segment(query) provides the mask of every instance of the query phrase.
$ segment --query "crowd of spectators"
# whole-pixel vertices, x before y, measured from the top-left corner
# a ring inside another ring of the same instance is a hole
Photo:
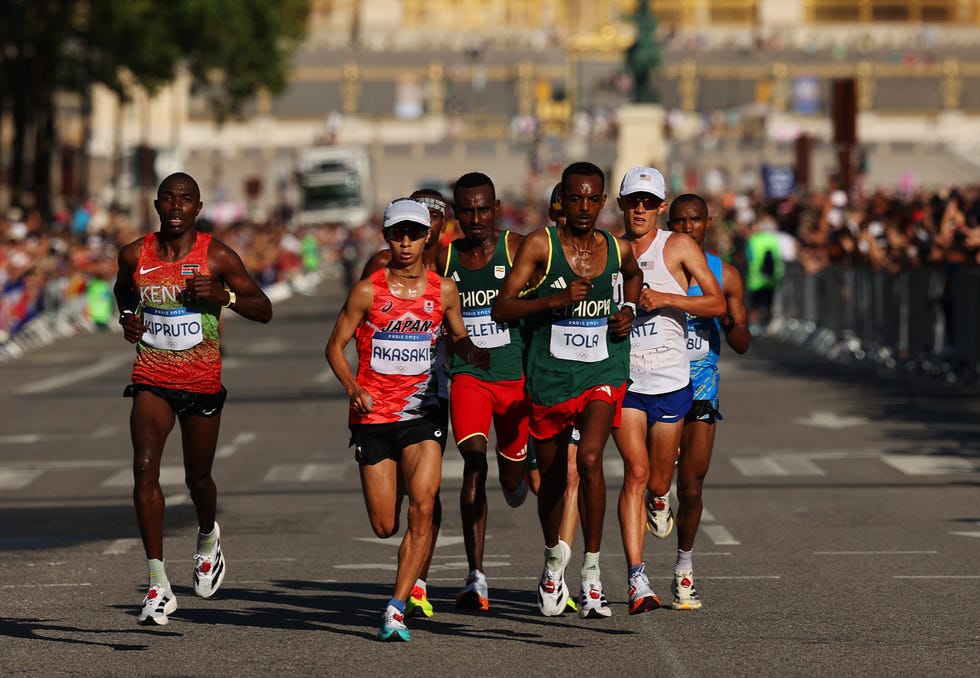
[[[798,261],[806,273],[813,274],[832,264],[867,267],[892,273],[919,267],[951,268],[980,265],[980,186],[911,195],[878,191],[870,193],[835,190],[796,194],[782,200],[766,201],[754,196],[725,193],[710,198],[714,223],[707,247],[744,270],[746,243],[753,232],[764,228],[780,234],[784,261]],[[140,235],[130,215],[102,208],[89,201],[73,213],[63,212],[46,221],[38,213],[12,208],[0,217],[0,343],[10,339],[40,315],[59,312],[72,320],[102,328],[115,318],[111,295],[118,249]],[[243,220],[227,224],[213,224],[213,231],[241,254],[249,270],[266,287],[311,270],[324,270],[340,279],[343,270],[353,271],[381,245],[379,223],[369,223],[351,233],[336,226],[294,226],[285,218],[259,223]],[[499,226],[524,233],[549,223],[546,214],[547,195],[504,200]],[[599,225],[616,233],[622,229],[611,199]],[[454,225],[450,222],[447,238],[453,237]]]

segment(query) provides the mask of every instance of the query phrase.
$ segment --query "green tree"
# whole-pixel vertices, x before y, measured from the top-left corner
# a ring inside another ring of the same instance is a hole
[[[62,90],[80,94],[83,113],[87,113],[89,92],[94,84],[103,84],[125,101],[132,83],[152,94],[173,79],[179,67],[187,68],[199,90],[206,93],[216,119],[222,121],[241,112],[243,106],[261,87],[276,95],[285,88],[289,57],[304,37],[309,0],[29,0],[0,0],[0,118],[9,109],[14,127],[10,182],[14,202],[22,202],[25,192],[33,193],[35,204],[44,211],[49,206],[51,157],[55,141],[54,94]],[[33,131],[34,181],[27,181],[24,172],[27,143]]]

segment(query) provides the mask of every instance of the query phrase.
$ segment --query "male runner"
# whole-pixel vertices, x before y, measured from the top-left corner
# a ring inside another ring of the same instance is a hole
[[[599,561],[606,493],[601,454],[613,426],[619,423],[620,406],[628,375],[629,334],[642,275],[629,248],[622,248],[610,234],[596,230],[596,220],[605,202],[603,171],[590,162],[574,162],[562,173],[562,201],[566,216],[566,225],[549,227],[528,234],[494,304],[492,318],[500,323],[527,317],[528,335],[526,382],[532,403],[531,430],[541,474],[538,510],[545,542],[545,564],[538,589],[539,608],[546,617],[563,613],[569,596],[563,573],[570,557],[569,545],[559,539],[559,526],[562,519],[569,438],[574,427],[581,432],[577,456],[585,550],[582,572],[582,598],[579,611],[582,617],[607,617],[612,613],[603,593]],[[621,310],[613,300],[613,286],[621,274],[626,298]]]
[[[441,194],[434,189],[422,188],[413,192],[409,197],[425,206],[429,212],[431,227],[424,244],[423,263],[428,270],[437,271],[436,258],[447,217],[447,205]],[[427,585],[428,573],[436,542],[434,538],[430,552],[409,597],[406,615],[417,617],[432,617],[434,613],[433,607],[427,596]],[[441,427],[443,431],[448,430],[449,424],[449,376],[444,337],[440,336],[436,346],[438,357],[436,368]],[[375,253],[366,263],[360,279],[365,280],[372,274],[388,265],[391,260],[392,251],[389,247]],[[441,525],[442,513],[441,499],[437,494],[434,518],[434,523],[437,537]],[[440,440],[444,452],[448,436],[443,436]]]
[[[643,559],[644,523],[654,535],[665,538],[672,528],[668,496],[684,419],[691,405],[690,367],[686,352],[686,313],[711,315],[723,313],[724,299],[701,251],[691,238],[659,230],[656,220],[665,207],[665,183],[662,174],[654,168],[640,167],[628,170],[621,183],[618,204],[624,215],[625,238],[643,273],[643,288],[639,301],[641,310],[633,321],[630,358],[630,387],[624,399],[621,426],[612,434],[624,460],[624,481],[619,500],[619,520],[628,569],[629,613],[637,614],[660,607],[660,601],[650,587]],[[689,297],[687,293],[689,276],[701,285],[703,296]],[[647,494],[646,521],[644,514],[644,490]]]
[[[490,369],[480,369],[454,355],[451,366],[450,412],[456,444],[464,460],[463,480],[460,495],[460,507],[469,571],[465,586],[456,599],[457,608],[489,610],[489,596],[483,561],[488,508],[486,493],[488,436],[492,420],[497,440],[496,456],[499,479],[507,504],[515,508],[524,502],[528,488],[525,478],[525,461],[527,453],[529,402],[525,395],[523,363],[524,341],[518,324],[499,324],[490,319],[490,307],[523,239],[521,235],[495,229],[499,205],[492,180],[484,174],[474,172],[461,176],[454,186],[454,208],[463,236],[439,251],[437,259],[439,272],[455,281],[458,287],[464,322],[474,344],[490,352]]]
[[[126,341],[138,345],[131,383],[123,394],[133,398],[130,422],[134,459],[134,501],[148,567],[149,587],[138,617],[140,623],[165,625],[178,605],[166,573],[163,555],[163,523],[165,500],[158,480],[163,449],[176,420],[182,433],[185,480],[196,511],[199,528],[193,574],[194,594],[208,599],[219,589],[226,572],[216,514],[216,487],[211,474],[226,391],[222,384],[219,319],[222,308],[229,308],[249,320],[267,323],[273,315],[271,302],[248,272],[238,255],[222,241],[198,230],[195,222],[203,205],[197,181],[183,172],[167,176],[159,186],[154,206],[160,219],[160,229],[127,245],[120,251],[114,293]]]
[[[424,268],[422,258],[431,218],[425,206],[408,198],[389,203],[383,221],[384,235],[392,250],[390,263],[355,286],[340,313],[325,350],[329,364],[351,399],[349,422],[368,515],[375,534],[385,539],[397,533],[403,492],[409,497],[408,526],[400,548],[394,595],[387,604],[378,635],[379,640],[410,641],[410,633],[404,622],[408,597],[431,551],[435,533],[433,518],[441,476],[442,442],[446,435],[440,416],[435,370],[438,359],[435,343],[445,326],[454,347],[476,365],[488,364],[467,336],[460,313],[458,292],[455,283]],[[343,351],[350,339],[355,338],[358,357],[357,377],[353,374]]]
[[[716,422],[722,419],[718,406],[720,329],[724,331],[727,343],[736,353],[743,354],[750,348],[751,336],[747,324],[743,284],[737,268],[706,251],[708,266],[720,285],[726,302],[726,310],[720,319],[687,315],[688,338],[687,344],[693,390],[693,403],[684,423],[677,472],[678,510],[676,516],[678,551],[672,587],[673,609],[684,610],[701,609],[702,603],[694,584],[692,558],[693,547],[703,508],[702,495],[703,483],[709,467],[715,435]],[[699,195],[685,194],[674,199],[670,206],[667,224],[671,231],[689,234],[704,252],[706,233],[712,225],[706,202]],[[688,289],[689,297],[702,294],[699,284],[691,284]]]

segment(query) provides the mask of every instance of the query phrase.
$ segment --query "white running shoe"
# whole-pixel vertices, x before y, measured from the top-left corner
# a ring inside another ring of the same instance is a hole
[[[672,604],[672,609],[677,610],[696,610],[701,609],[702,605],[697,591],[694,585],[693,572],[675,572],[672,587],[672,592],[674,596],[674,600]]]
[[[465,586],[457,596],[455,603],[457,608],[462,609],[479,610],[484,611],[489,610],[488,587],[487,581],[485,575],[478,570],[473,569],[469,574]]]
[[[643,565],[640,570],[629,577],[628,582],[629,606],[629,614],[633,615],[657,609],[661,606],[661,602],[658,597],[649,586],[649,580],[645,572],[645,567]]]
[[[148,624],[165,625],[169,623],[168,616],[177,610],[177,600],[169,586],[165,588],[157,585],[150,587],[143,601],[143,607],[138,617],[139,624]]]
[[[219,589],[225,576],[225,561],[221,550],[220,537],[220,529],[216,521],[214,525],[215,537],[215,552],[205,555],[199,553],[194,556],[195,564],[193,578],[193,587],[196,595],[203,598],[209,598]]]
[[[545,616],[558,616],[565,611],[569,595],[569,591],[564,579],[564,571],[570,559],[571,553],[570,548],[566,542],[559,540],[559,544],[562,557],[559,569],[554,571],[545,568],[538,586],[538,600],[541,613]]]
[[[378,639],[382,641],[409,642],[411,638],[409,630],[404,622],[404,614],[392,605],[388,605],[382,617],[382,621],[378,634]]]
[[[526,479],[526,475],[522,475],[520,483],[518,487],[510,491],[504,490],[503,492],[505,500],[510,507],[517,508],[523,504],[528,494],[528,485]]]
[[[672,510],[669,502],[669,494],[659,497],[654,496],[647,490],[646,502],[647,518],[646,526],[648,531],[655,536],[662,539],[667,537],[671,532],[673,527],[674,521]]]
[[[582,592],[579,613],[581,618],[598,618],[611,617],[612,611],[604,595],[601,581],[597,580],[583,580],[581,588]]]

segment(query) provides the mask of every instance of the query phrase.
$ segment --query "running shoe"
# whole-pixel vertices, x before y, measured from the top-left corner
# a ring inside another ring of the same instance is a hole
[[[469,574],[465,586],[456,598],[456,607],[461,609],[478,610],[484,611],[489,610],[488,587],[486,578],[484,574],[478,570],[472,570]]]
[[[378,634],[379,641],[405,642],[409,642],[411,637],[408,629],[404,622],[404,617],[403,613],[393,606],[389,604],[382,616],[382,622]]]
[[[432,617],[434,613],[432,604],[428,601],[426,590],[419,586],[414,586],[406,605],[406,616],[411,617]]]
[[[539,608],[544,616],[558,616],[565,610],[569,596],[569,591],[564,580],[564,571],[570,558],[570,548],[566,542],[559,540],[562,559],[558,570],[552,571],[545,567],[538,588],[538,596]]]
[[[646,501],[647,519],[646,526],[648,531],[655,536],[662,539],[667,537],[671,532],[673,527],[674,521],[672,510],[669,504],[669,495],[658,497],[651,495],[648,490]]]
[[[661,602],[658,597],[649,586],[649,580],[645,572],[645,567],[641,566],[640,570],[629,577],[628,582],[629,606],[629,614],[633,615],[657,609],[661,606]]]
[[[582,587],[581,606],[579,610],[579,614],[581,618],[601,618],[612,616],[612,611],[604,595],[602,585],[599,580],[583,580]]]
[[[523,504],[528,494],[528,486],[526,476],[522,475],[520,483],[518,487],[510,491],[504,490],[504,496],[508,505],[513,508],[517,508]]]
[[[163,626],[169,623],[168,615],[172,614],[177,608],[177,601],[170,587],[151,586],[148,591],[143,601],[143,607],[138,617],[139,624],[147,625],[154,624]]]
[[[213,553],[205,555],[197,553],[194,557],[195,564],[193,578],[193,587],[196,595],[203,598],[209,598],[219,589],[225,576],[225,562],[222,554],[220,542],[220,529],[216,521],[214,525],[215,537],[215,549]]]
[[[566,608],[572,612],[577,612],[578,608],[574,599],[571,595],[566,602]]]
[[[702,605],[697,591],[694,585],[693,572],[675,572],[672,587],[672,592],[674,596],[674,600],[672,604],[672,609],[677,610],[696,610],[701,609]]]

